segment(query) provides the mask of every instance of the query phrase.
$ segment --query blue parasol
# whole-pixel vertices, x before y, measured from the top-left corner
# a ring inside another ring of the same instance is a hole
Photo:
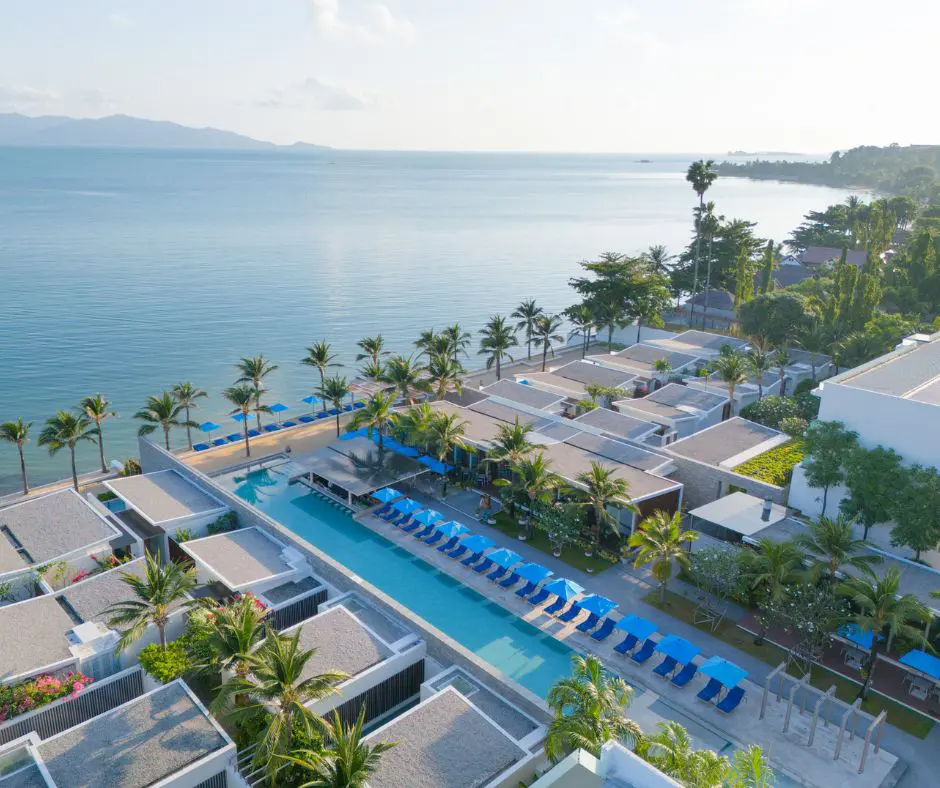
[[[930,655],[920,649],[916,649],[906,653],[899,661],[903,664],[919,672],[936,679],[940,679],[940,658]]]
[[[553,571],[535,563],[530,563],[525,564],[516,570],[516,574],[523,579],[536,584],[541,582],[554,574]]]
[[[567,601],[583,592],[584,588],[575,582],[565,578],[558,578],[545,585],[543,589]]]
[[[474,553],[478,553],[490,547],[494,544],[493,540],[481,535],[473,535],[464,540],[461,544],[471,552]]]
[[[387,503],[398,498],[402,497],[402,493],[393,488],[389,487],[372,492],[371,496],[380,502]]]
[[[427,456],[418,457],[418,462],[426,466],[431,470],[439,475],[443,475],[452,470],[454,466],[445,464],[438,460]]]
[[[441,513],[435,510],[425,510],[414,516],[414,520],[426,526],[443,519]]]
[[[680,637],[673,635],[667,635],[661,639],[654,649],[661,653],[672,657],[679,662],[685,664],[691,661],[699,652],[699,648],[690,642]]]
[[[310,395],[301,399],[301,401],[307,404],[313,405],[318,403],[322,401],[317,397],[313,395]]]
[[[520,555],[506,548],[500,548],[487,556],[493,563],[503,568],[507,568],[517,563],[522,560]]]
[[[599,617],[603,617],[612,610],[618,607],[618,603],[600,595],[592,594],[578,602],[579,607]]]
[[[270,411],[277,415],[277,421],[279,424],[280,418],[280,414],[290,409],[289,407],[279,402],[278,402],[270,406]]]
[[[238,413],[231,417],[238,422],[243,422],[247,421],[250,417],[245,415],[244,413]]]
[[[392,508],[404,514],[411,514],[421,508],[421,504],[409,498],[399,500],[392,504]]]
[[[867,650],[871,650],[874,640],[874,633],[870,630],[861,629],[856,623],[850,623],[838,629],[838,634],[850,642]],[[883,639],[880,635],[879,641]]]
[[[469,532],[469,528],[463,524],[456,521],[450,521],[435,526],[435,530],[441,533],[445,538],[449,539]]]
[[[657,631],[658,627],[652,622],[646,619],[632,614],[630,614],[619,620],[615,626],[640,640],[646,640],[652,634]]]
[[[206,421],[199,425],[200,430],[205,433],[210,433],[215,430],[220,429],[220,425],[217,424],[211,421]]]
[[[730,688],[735,686],[747,676],[747,672],[735,664],[718,656],[713,656],[704,662],[702,666],[698,669],[698,672],[713,678],[720,682],[724,686]]]

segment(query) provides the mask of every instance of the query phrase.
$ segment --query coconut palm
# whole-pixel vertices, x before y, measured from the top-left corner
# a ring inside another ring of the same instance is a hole
[[[734,407],[734,395],[737,387],[747,382],[748,365],[743,356],[737,353],[719,355],[714,362],[714,370],[719,380],[725,383],[727,387],[729,399]]]
[[[331,744],[326,751],[298,750],[285,759],[311,773],[314,779],[309,782],[302,784],[300,788],[363,788],[375,773],[383,754],[395,746],[398,742],[379,742],[373,745],[364,744],[362,733],[365,719],[365,705],[363,705],[355,723],[345,727],[335,709],[329,720],[325,721],[325,739]]]
[[[863,631],[869,631],[875,634],[868,658],[863,684],[858,696],[863,699],[867,697],[873,678],[881,645],[879,636],[887,634],[887,645],[889,649],[895,637],[899,635],[913,642],[923,642],[923,623],[929,619],[929,611],[913,594],[901,594],[901,572],[893,566],[879,579],[868,569],[862,576],[847,578],[839,587],[839,592],[850,600],[857,612],[854,617],[854,623]]]
[[[385,370],[384,364],[380,363],[376,364],[370,360],[360,368],[360,373],[363,377],[374,381],[378,381],[383,377]]]
[[[374,367],[381,367],[381,357],[389,355],[390,351],[384,350],[384,340],[381,334],[371,337],[366,337],[360,340],[356,343],[361,352],[356,355],[356,361],[360,361],[368,359]]]
[[[251,383],[255,393],[254,402],[255,400],[256,427],[260,432],[261,426],[261,413],[266,412],[261,406],[261,397],[265,390],[264,379],[268,375],[278,369],[278,365],[272,363],[265,359],[262,354],[256,357],[242,358],[236,365],[236,369],[242,374],[236,379],[235,384],[246,383]]]
[[[257,406],[266,410],[268,406],[256,404],[254,389],[248,385],[243,384],[227,388],[223,393],[223,397],[234,406],[229,415],[234,416],[241,415],[246,457],[250,457],[249,426],[248,428],[249,415]]]
[[[70,453],[71,469],[74,489],[78,492],[79,488],[76,466],[76,448],[78,443],[86,441],[95,443],[98,429],[93,426],[94,422],[82,413],[77,414],[66,411],[59,411],[55,416],[47,420],[38,440],[38,445],[47,447],[50,455],[54,455],[64,448],[68,448]]]
[[[210,626],[206,643],[212,655],[208,663],[198,666],[200,670],[218,675],[219,671],[232,671],[239,679],[247,679],[249,672],[248,664],[253,650],[265,635],[265,618],[268,610],[251,594],[245,594],[229,604],[212,608],[209,617]]]
[[[407,358],[400,355],[394,355],[387,361],[381,380],[394,386],[398,393],[409,405],[414,404],[417,394],[427,392],[430,387],[426,378],[427,368],[415,362],[412,356]]]
[[[501,380],[501,362],[506,358],[512,363],[513,359],[508,350],[518,344],[515,331],[507,322],[506,317],[499,315],[492,315],[486,325],[480,332],[482,337],[478,354],[486,357],[486,368],[490,370],[495,364],[497,380]]]
[[[761,602],[778,601],[783,598],[788,586],[798,581],[803,557],[799,549],[793,541],[776,542],[763,537],[757,542],[756,549],[747,549],[742,553],[741,576],[750,593]],[[754,643],[761,645],[766,633],[766,626],[761,618],[761,628]]]
[[[393,417],[392,406],[395,398],[393,394],[380,392],[373,395],[364,403],[364,407],[355,412],[347,428],[351,432],[365,426],[369,438],[371,439],[374,431],[378,433],[378,447],[383,448],[383,437],[387,432]]]
[[[190,382],[180,382],[175,385],[172,390],[172,394],[180,405],[182,405],[185,411],[187,436],[188,445],[191,450],[193,446],[191,434],[191,428],[192,424],[190,416],[191,410],[197,408],[198,403],[197,400],[208,396],[206,392],[196,387]]]
[[[321,341],[312,345],[306,349],[307,355],[301,359],[301,363],[307,366],[313,367],[318,370],[320,379],[320,389],[322,389],[325,381],[326,373],[327,369],[344,366],[336,361],[337,356],[332,353],[331,345],[325,341]],[[326,402],[322,401],[322,411],[326,413]]]
[[[111,403],[100,393],[82,398],[77,408],[95,424],[97,431],[97,440],[99,447],[101,473],[107,473],[104,450],[102,425],[109,418],[118,416],[117,412],[110,409]]]
[[[785,393],[785,382],[786,370],[793,362],[792,357],[786,348],[779,348],[773,355],[773,364],[778,370],[779,384],[779,395],[783,396]]]
[[[669,373],[672,369],[672,365],[668,358],[665,357],[659,358],[653,361],[652,368],[659,376],[661,381],[665,382],[665,380]]]
[[[544,744],[545,755],[555,764],[571,750],[584,749],[599,758],[602,745],[611,739],[631,746],[641,739],[642,731],[637,723],[625,717],[625,712],[633,699],[633,690],[623,679],[609,672],[596,657],[574,654],[572,675],[557,682],[550,688],[547,699],[549,706],[554,713]]]
[[[776,783],[774,773],[763,752],[762,748],[757,745],[751,745],[744,749],[735,750],[731,770],[726,776],[727,788],[773,788]]]
[[[392,432],[403,441],[414,447],[422,447],[426,453],[430,450],[430,432],[431,424],[437,412],[428,403],[423,402],[395,415],[392,427]]]
[[[508,487],[511,493],[510,502],[510,516],[515,516],[515,506],[518,497],[524,497],[528,499],[528,507],[531,512],[538,502],[545,503],[549,502],[553,493],[562,485],[562,480],[550,470],[551,460],[546,458],[544,452],[540,451],[534,454],[524,457],[512,466],[512,476],[510,480],[498,479],[493,483],[497,486]]]
[[[582,303],[572,306],[565,310],[564,314],[566,318],[572,326],[571,330],[569,331],[568,338],[570,340],[577,336],[581,337],[581,359],[585,357],[595,325],[593,314],[588,306]]]
[[[340,417],[345,399],[350,393],[350,389],[346,378],[336,375],[325,379],[323,384],[318,391],[318,396],[325,402],[329,402],[335,412],[336,428],[336,432],[337,438],[340,434]]]
[[[668,513],[658,509],[645,519],[629,538],[628,545],[639,550],[634,564],[637,568],[650,563],[653,577],[660,583],[660,603],[665,603],[668,583],[672,575],[672,568],[674,562],[687,569],[690,565],[689,555],[684,545],[693,543],[698,537],[698,533],[692,530],[682,531],[682,512]]]
[[[532,338],[537,344],[541,345],[542,351],[542,359],[541,370],[545,372],[548,353],[550,350],[554,359],[554,351],[551,347],[551,342],[563,342],[564,338],[558,333],[562,324],[562,320],[560,316],[556,315],[544,315],[536,319],[533,331]]]
[[[804,326],[797,336],[796,343],[809,354],[812,373],[811,379],[815,383],[817,379],[817,364],[819,355],[824,355],[829,345],[829,337],[827,329],[821,320],[816,319]]]
[[[629,485],[626,480],[615,475],[616,471],[613,467],[606,467],[598,462],[592,462],[590,471],[584,471],[575,480],[586,488],[584,505],[590,508],[593,514],[592,539],[595,548],[599,548],[602,529],[606,529],[615,534],[619,534],[619,513],[617,518],[608,511],[610,507],[627,510],[633,512],[637,511],[629,499]]]
[[[311,702],[336,694],[336,685],[350,677],[346,674],[335,670],[305,678],[307,664],[315,656],[316,650],[305,651],[300,644],[301,629],[298,628],[291,637],[271,633],[247,659],[248,677],[235,676],[221,685],[210,708],[214,714],[228,709],[227,715],[233,722],[241,720],[257,720],[264,726],[251,761],[256,768],[265,768],[270,778],[284,764],[283,760],[291,751],[295,726],[309,738],[317,731],[325,733],[323,722],[308,706]],[[230,707],[230,702],[236,697],[244,698],[244,704]]]
[[[429,426],[428,437],[435,456],[442,464],[446,464],[453,459],[453,455],[457,449],[468,449],[464,437],[468,422],[464,421],[455,413],[435,412]],[[447,477],[446,472],[442,477],[442,496],[446,497],[447,487]]]
[[[165,449],[170,450],[169,434],[174,427],[189,426],[193,424],[179,417],[185,413],[185,408],[175,399],[171,393],[164,391],[160,396],[149,396],[145,407],[134,414],[134,418],[147,422],[138,429],[138,436],[148,435],[159,429],[163,429]]]
[[[453,391],[460,395],[463,387],[461,377],[465,371],[462,365],[449,354],[433,354],[427,367],[428,380],[437,399],[442,399],[448,392]]]
[[[450,354],[454,362],[456,362],[460,353],[466,354],[466,348],[469,347],[472,337],[470,333],[463,330],[459,323],[455,324],[444,329],[440,334],[446,341],[450,350]]]
[[[686,179],[692,186],[695,193],[699,199],[699,216],[704,215],[704,195],[718,177],[713,160],[700,160],[691,164],[687,170]],[[701,222],[696,221],[696,249],[694,267],[692,297],[697,293],[699,265],[701,254],[701,243],[702,239]],[[694,304],[690,304],[690,308],[694,310]],[[690,324],[693,322],[690,311]]]
[[[807,532],[799,535],[795,541],[797,546],[805,552],[811,560],[809,572],[811,578],[815,583],[825,576],[831,584],[836,582],[837,574],[842,566],[850,566],[861,571],[883,561],[877,554],[865,552],[866,541],[855,537],[852,521],[840,514],[835,518],[829,518],[822,514],[817,521],[809,523]]]
[[[768,374],[774,366],[774,360],[772,354],[759,347],[756,347],[745,356],[746,365],[750,372],[756,379],[758,390],[758,400],[761,400],[763,395],[763,382],[764,376]]]
[[[427,329],[420,332],[418,339],[414,343],[415,348],[419,351],[419,355],[429,355],[431,350],[432,344],[435,343],[437,335],[433,329]]]
[[[655,273],[663,275],[668,275],[669,269],[669,263],[673,258],[664,245],[652,245],[641,256],[649,263],[651,270]]]
[[[195,567],[186,567],[174,561],[163,563],[153,554],[148,551],[146,555],[144,573],[142,577],[131,572],[121,571],[120,577],[133,593],[133,598],[112,604],[104,612],[109,627],[122,628],[121,636],[117,646],[119,653],[143,636],[148,626],[152,623],[157,630],[161,649],[167,650],[166,629],[170,614],[181,607],[192,607],[201,603],[189,596],[197,585],[197,576]]]
[[[24,496],[29,493],[28,477],[24,454],[24,446],[29,440],[29,432],[33,422],[24,422],[22,418],[0,424],[0,440],[16,445],[18,451]]]
[[[536,321],[544,315],[544,311],[542,307],[538,306],[535,299],[525,299],[520,304],[509,316],[513,318],[517,318],[516,329],[523,330],[526,339],[527,353],[527,358],[531,361],[531,350],[535,332],[535,327]]]
[[[656,733],[641,740],[637,747],[637,754],[668,776],[685,786],[692,788],[711,788],[724,785],[724,780],[730,768],[730,761],[712,750],[704,749],[696,750],[686,728],[680,723],[670,720],[658,723]]]

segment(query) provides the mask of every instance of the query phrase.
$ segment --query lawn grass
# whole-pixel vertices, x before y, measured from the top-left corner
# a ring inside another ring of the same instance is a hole
[[[596,555],[589,557],[585,556],[583,550],[574,546],[569,546],[563,550],[560,559],[571,566],[583,571],[598,574],[614,566],[614,564]],[[525,529],[505,512],[501,511],[495,515],[496,524],[491,526],[510,537],[517,538]],[[531,535],[527,538],[526,543],[547,554],[553,555],[552,547],[546,534],[542,531],[532,529]]]
[[[695,602],[674,592],[667,592],[665,606],[660,601],[660,593],[658,587],[644,595],[643,601],[677,619],[715,636],[723,641],[771,666],[776,666],[786,660],[787,651],[771,643],[755,644],[753,635],[740,628],[732,621],[726,619],[713,631],[708,623],[694,623]],[[876,693],[872,693],[861,704],[861,709],[874,716],[885,709],[890,724],[920,739],[924,739],[933,727],[933,722],[927,717]],[[810,684],[823,692],[835,684],[837,698],[851,705],[857,696],[861,685],[820,665],[812,665]],[[797,675],[800,671],[792,663],[788,668],[789,675]]]

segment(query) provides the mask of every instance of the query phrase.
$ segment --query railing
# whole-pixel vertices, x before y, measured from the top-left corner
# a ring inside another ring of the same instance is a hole
[[[270,613],[270,622],[274,629],[281,631],[297,624],[317,614],[319,607],[327,598],[327,589],[322,586],[310,592],[305,596],[280,608],[273,609]]]
[[[195,788],[227,788],[227,775],[224,770],[216,775],[196,785]]]

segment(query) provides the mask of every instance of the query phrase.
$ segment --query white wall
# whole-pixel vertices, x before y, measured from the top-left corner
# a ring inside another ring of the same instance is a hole
[[[797,510],[808,518],[815,519],[822,513],[823,489],[810,487],[807,481],[804,469],[801,465],[794,468],[789,491],[788,506]],[[826,515],[833,518],[839,514],[839,502],[849,493],[843,485],[837,485],[830,488],[827,496]]]

